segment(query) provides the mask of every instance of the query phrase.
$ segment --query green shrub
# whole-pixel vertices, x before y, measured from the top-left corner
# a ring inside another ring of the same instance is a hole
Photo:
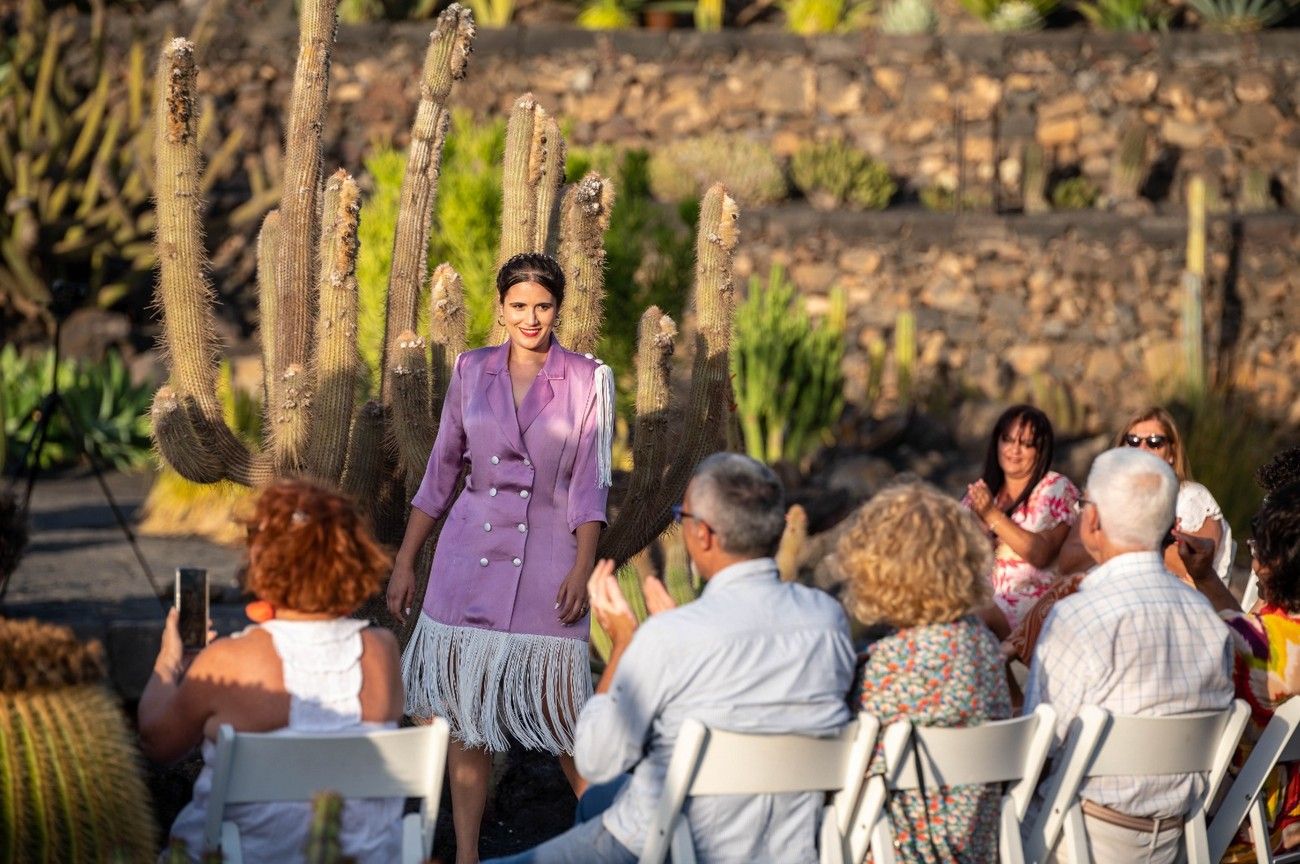
[[[742,206],[759,206],[776,202],[787,196],[787,184],[780,165],[769,147],[744,135],[716,133],[697,138],[674,140],[651,155],[649,165],[649,183],[655,197],[667,201],[684,201],[700,197],[713,182],[723,182]]]
[[[781,460],[797,461],[816,445],[838,419],[843,409],[843,376],[840,366],[843,357],[847,307],[841,291],[832,292],[830,310],[825,320],[813,321],[796,295],[796,289],[779,266],[775,266],[765,281],[751,277],[748,296],[737,308],[731,363],[737,406],[746,451],[751,457],[769,462]]]
[[[58,385],[67,409],[84,434],[83,444],[103,463],[122,470],[147,463],[151,454],[148,415],[152,394],[150,387],[133,385],[125,364],[117,353],[110,353],[102,363],[83,363],[64,358],[57,368]],[[54,356],[51,349],[36,355],[21,355],[12,344],[0,349],[0,394],[10,458],[22,459],[32,427],[26,422],[49,385]],[[41,470],[75,464],[80,459],[80,450],[67,416],[57,412],[49,425],[39,464]]]
[[[861,208],[878,210],[887,207],[898,188],[887,168],[867,154],[838,139],[804,145],[796,152],[791,162],[791,173],[794,184],[816,206],[828,209],[848,204]]]
[[[922,189],[919,194],[919,201],[925,209],[937,212],[955,212],[957,208],[957,191],[945,185],[936,183]],[[968,189],[962,193],[962,209],[968,211],[988,210],[992,208],[993,200],[991,193],[985,189]]]
[[[880,28],[883,32],[895,35],[911,35],[931,33],[938,27],[938,17],[930,0],[892,0],[884,6],[880,18]]]
[[[1075,5],[1078,10],[1093,26],[1103,30],[1119,32],[1143,32],[1156,29],[1165,30],[1168,23],[1168,13],[1157,11],[1152,0],[1081,0]]]
[[[1099,191],[1096,185],[1086,177],[1078,176],[1062,180],[1054,186],[1051,195],[1053,207],[1059,210],[1082,210],[1091,209],[1095,204],[1099,195]]]
[[[625,0],[589,0],[578,14],[575,22],[581,27],[591,30],[607,30],[624,29],[636,26],[637,18],[635,11],[639,3],[634,4]]]
[[[443,153],[442,170],[435,213],[431,261],[451,263],[463,279],[468,323],[468,342],[473,347],[485,342],[494,321],[496,300],[495,287],[496,259],[499,245],[502,192],[500,167],[504,158],[505,122],[501,119],[477,123],[469,112],[458,112],[454,115]]]
[[[605,239],[606,259],[606,284],[612,287],[605,297],[606,327],[600,342],[600,355],[629,386],[619,386],[620,414],[631,419],[635,390],[633,382],[636,330],[642,310],[653,304],[678,321],[693,282],[694,252],[693,237],[689,228],[697,220],[698,200],[690,199],[673,208],[656,203],[650,193],[649,157],[645,150],[617,151],[608,147],[576,148],[569,153],[565,175],[576,179],[592,169],[614,180],[616,197]]]

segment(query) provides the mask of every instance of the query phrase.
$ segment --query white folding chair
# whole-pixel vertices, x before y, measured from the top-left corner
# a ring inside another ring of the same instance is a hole
[[[875,745],[879,725],[875,718],[862,713],[833,739],[791,734],[738,733],[709,728],[695,719],[685,721],[677,738],[654,819],[639,864],[662,864],[671,849],[673,864],[694,864],[697,860],[688,821],[682,809],[688,797],[712,795],[749,795],[809,792],[835,792],[833,803],[824,807],[819,832],[821,864],[841,864],[844,860],[844,836]]]
[[[1025,847],[1029,861],[1044,862],[1058,841],[1065,844],[1073,864],[1090,864],[1083,814],[1078,792],[1083,780],[1092,777],[1206,773],[1208,782],[1205,796],[1196,802],[1184,819],[1183,836],[1188,864],[1210,864],[1206,811],[1223,780],[1248,717],[1248,708],[1243,700],[1238,700],[1222,711],[1156,717],[1112,715],[1098,706],[1085,706],[1072,723],[1065,743],[1057,758],[1062,766],[1044,791],[1044,803]]]
[[[421,864],[430,854],[449,740],[449,727],[444,719],[435,718],[432,724],[415,728],[338,734],[302,735],[239,733],[223,723],[218,734],[205,832],[205,846],[210,849],[219,847],[227,864],[243,864],[238,825],[224,819],[225,806],[232,804],[279,801],[309,801],[317,792],[331,790],[347,798],[423,798],[420,812],[405,815],[402,824],[401,864]]]
[[[1264,802],[1261,794],[1265,780],[1279,762],[1300,761],[1300,698],[1292,697],[1279,707],[1263,731],[1238,775],[1226,792],[1209,826],[1208,837],[1211,861],[1219,861],[1231,844],[1242,822],[1249,816],[1256,860],[1260,864],[1275,862],[1300,861],[1300,853],[1289,853],[1275,858],[1271,850]]]
[[[1053,740],[1056,714],[1049,705],[1040,705],[1031,715],[969,727],[922,727],[903,720],[890,725],[883,735],[885,775],[870,778],[854,816],[849,838],[851,861],[860,864],[870,850],[874,864],[894,864],[893,829],[885,806],[891,791],[916,791],[920,785],[915,769],[914,748],[921,765],[926,789],[938,796],[940,787],[998,783],[1012,784],[1002,797],[999,830],[999,861],[1003,864],[1020,864],[1025,859],[1021,848],[1020,823],[1025,815]]]

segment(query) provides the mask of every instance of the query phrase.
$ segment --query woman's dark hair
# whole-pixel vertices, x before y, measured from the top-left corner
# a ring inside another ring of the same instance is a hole
[[[1052,465],[1054,446],[1054,435],[1050,421],[1042,411],[1030,405],[1020,404],[1006,409],[996,422],[989,441],[982,477],[991,494],[996,496],[1005,483],[1005,475],[997,457],[1001,436],[1022,423],[1031,433],[1036,455],[1032,476],[1021,494],[1003,511],[1008,515],[1012,514],[1027,500]]]
[[[499,302],[503,302],[508,290],[514,285],[527,282],[534,282],[545,288],[552,294],[557,309],[562,306],[566,283],[564,273],[555,259],[543,253],[529,252],[516,255],[507,260],[498,271],[496,282]]]
[[[1300,481],[1300,446],[1289,448],[1277,453],[1266,463],[1258,468],[1255,475],[1257,483],[1268,494],[1275,490],[1294,482]]]
[[[1265,600],[1292,613],[1300,612],[1300,482],[1292,482],[1269,493],[1250,523],[1256,561],[1270,569],[1270,577],[1261,581],[1260,589]]]

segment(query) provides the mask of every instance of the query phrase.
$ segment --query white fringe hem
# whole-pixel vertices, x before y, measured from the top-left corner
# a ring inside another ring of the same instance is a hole
[[[556,754],[572,752],[578,712],[593,693],[586,640],[504,632],[441,624],[422,612],[402,658],[402,674],[406,692],[406,714],[422,721],[436,715],[447,719],[453,737],[466,746],[498,752],[507,750],[512,738],[527,748]]]

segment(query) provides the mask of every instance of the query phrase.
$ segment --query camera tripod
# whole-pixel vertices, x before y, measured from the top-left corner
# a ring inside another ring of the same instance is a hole
[[[77,417],[69,407],[59,389],[58,372],[61,359],[61,328],[65,316],[54,310],[53,354],[49,388],[19,427],[19,432],[31,425],[31,431],[5,491],[12,493],[21,481],[25,486],[18,506],[19,518],[26,520],[33,491],[39,475],[41,454],[49,436],[50,425],[56,415],[61,415],[68,424],[77,450],[90,464],[92,471],[122,533],[151,588],[151,593],[163,601],[155,577],[125,516],[108,486],[102,466]],[[2,602],[11,579],[0,574],[0,602]]]

